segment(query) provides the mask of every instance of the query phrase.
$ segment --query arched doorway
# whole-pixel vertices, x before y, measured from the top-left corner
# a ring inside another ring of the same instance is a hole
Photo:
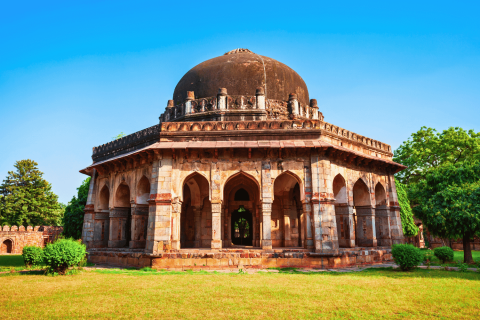
[[[348,200],[346,186],[346,182],[341,174],[337,174],[333,181],[333,190],[335,201],[335,214],[337,226],[338,242],[339,240],[339,247],[355,247],[355,233],[353,213],[353,208],[348,205]]]
[[[117,248],[128,247],[131,239],[131,224],[130,189],[128,185],[124,182],[117,187],[115,195],[114,207],[113,212],[110,213],[110,228],[109,247]]]
[[[353,196],[356,219],[356,225],[355,229],[356,233],[356,246],[373,247],[377,246],[375,223],[375,210],[372,205],[369,188],[361,178],[354,184],[353,191]]]
[[[210,248],[212,239],[212,218],[211,203],[209,199],[209,183],[207,179],[200,174],[195,172],[185,178],[183,186],[183,194],[180,218],[180,248]]]
[[[240,245],[258,247],[260,246],[260,222],[261,220],[259,207],[260,203],[260,190],[255,179],[247,174],[241,172],[234,175],[228,179],[224,187],[223,210],[222,219],[225,223],[222,224],[222,238],[224,247],[230,247],[234,245]]]
[[[272,206],[272,221],[271,238],[273,247],[301,247],[304,239],[304,233],[302,229],[302,210],[299,179],[290,172],[284,172],[275,179],[274,186],[274,200]]]
[[[253,234],[253,222],[252,213],[248,210],[241,206],[237,210],[232,213],[231,218],[232,223],[231,224],[232,244],[237,245],[252,246]]]
[[[1,246],[0,249],[0,253],[5,254],[9,254],[13,252],[13,242],[9,239],[7,239],[3,241]]]
[[[149,211],[148,201],[150,194],[150,184],[149,180],[146,176],[142,176],[137,185],[136,190],[135,204],[131,211],[132,215],[131,226],[131,240],[129,244],[129,248],[144,248],[146,244],[146,240],[148,219],[148,209]]]
[[[375,223],[377,243],[380,246],[391,246],[390,219],[389,211],[387,205],[387,199],[385,189],[382,184],[378,182],[375,187]]]

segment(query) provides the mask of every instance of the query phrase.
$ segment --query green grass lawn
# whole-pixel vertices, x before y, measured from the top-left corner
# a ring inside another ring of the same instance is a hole
[[[462,251],[454,251],[454,261],[445,263],[445,265],[454,266],[458,265],[457,264],[460,260],[463,264],[464,258],[464,252]],[[472,257],[474,261],[476,264],[480,264],[480,251],[472,251]],[[441,261],[437,259],[434,255],[431,260],[431,265],[443,265]],[[427,251],[427,249],[422,249],[423,252]],[[433,251],[432,249],[432,253],[433,255]]]
[[[418,270],[411,272],[403,272],[390,269],[373,269],[352,273],[315,273],[303,274],[299,272],[243,274],[215,274],[204,272],[147,272],[135,270],[108,270],[84,271],[78,275],[53,277],[35,274],[5,274],[0,276],[0,313],[2,319],[53,318],[168,318],[211,319],[227,318],[238,319],[265,318],[280,319],[303,318],[406,318],[410,319],[441,318],[477,318],[480,308],[480,273],[469,272],[465,273],[436,270]]]
[[[22,256],[23,255],[0,255],[0,268],[19,267],[20,267],[24,266],[24,260]]]

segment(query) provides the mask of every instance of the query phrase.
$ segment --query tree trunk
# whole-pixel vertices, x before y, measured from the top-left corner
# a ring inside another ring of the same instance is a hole
[[[464,263],[466,263],[468,264],[473,262],[472,254],[471,250],[470,241],[470,233],[469,235],[468,233],[463,236],[463,241],[464,259]]]

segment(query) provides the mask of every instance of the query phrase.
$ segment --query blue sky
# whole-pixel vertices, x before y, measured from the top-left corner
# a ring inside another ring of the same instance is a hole
[[[3,1],[0,6],[0,127],[4,136],[0,140],[0,180],[4,179],[16,160],[30,158],[36,161],[62,202],[68,202],[85,176],[77,172],[91,163],[92,147],[109,141],[121,131],[129,134],[155,124],[182,75],[198,63],[236,48],[245,48],[280,61],[297,71],[307,84],[311,98],[316,98],[327,121],[360,134],[391,144],[394,149],[423,125],[442,130],[454,125],[480,132],[480,4],[474,1],[404,1],[400,2],[374,1],[259,2],[255,1],[228,2],[94,1]]]

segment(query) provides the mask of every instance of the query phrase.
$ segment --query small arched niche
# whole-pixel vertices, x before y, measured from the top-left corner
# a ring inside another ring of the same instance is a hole
[[[109,198],[110,196],[108,187],[106,185],[101,189],[99,197],[99,204],[98,209],[101,210],[108,210],[109,208]]]
[[[380,182],[376,184],[375,191],[375,200],[376,206],[386,206],[387,204],[386,193],[384,188],[382,184]]]
[[[117,189],[115,196],[115,207],[122,207],[127,208],[125,207],[130,207],[130,190],[128,186],[124,183],[121,183]]]
[[[138,183],[136,193],[136,204],[148,204],[148,200],[150,195],[150,184],[148,179],[144,176],[142,176],[142,177]]]

